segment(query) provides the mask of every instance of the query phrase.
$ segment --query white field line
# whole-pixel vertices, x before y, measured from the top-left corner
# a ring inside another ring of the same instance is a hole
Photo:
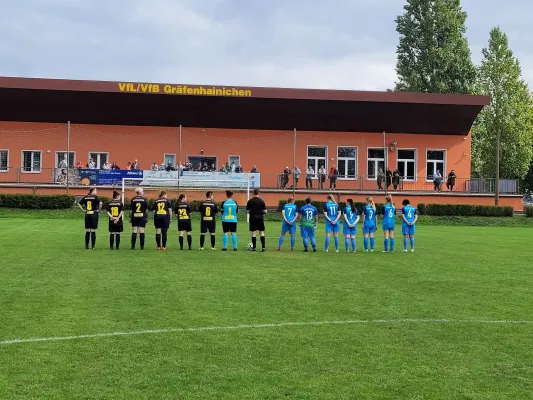
[[[504,325],[521,324],[528,325],[533,324],[533,320],[492,320],[470,319],[376,319],[372,320],[350,320],[328,321],[300,322],[271,323],[259,324],[248,324],[228,326],[212,326],[202,327],[180,328],[157,329],[133,331],[101,333],[87,334],[72,336],[43,337],[39,338],[16,339],[4,340],[0,341],[1,346],[26,343],[61,341],[127,336],[154,334],[195,332],[214,331],[256,329],[287,327],[323,326],[328,325],[372,324],[426,324],[430,323],[443,324],[471,324]]]

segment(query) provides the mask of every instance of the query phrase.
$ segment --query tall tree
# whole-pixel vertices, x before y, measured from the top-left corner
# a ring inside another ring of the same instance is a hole
[[[507,35],[497,27],[491,30],[488,46],[482,50],[483,58],[477,74],[478,78],[476,88],[479,93],[491,96],[491,103],[483,109],[473,126],[472,137],[472,172],[485,177],[495,177],[496,168],[496,140],[498,132],[500,137],[500,177],[522,179],[528,172],[533,155],[533,101],[527,85],[521,77],[521,70],[519,62],[509,47]]]
[[[475,82],[475,68],[471,59],[471,54],[465,34],[466,30],[465,23],[467,15],[461,8],[460,0],[407,0],[404,14],[397,18],[397,31],[400,36],[399,44],[397,48],[397,63],[396,70],[398,77],[395,90],[437,93],[449,93],[468,94],[472,93]]]

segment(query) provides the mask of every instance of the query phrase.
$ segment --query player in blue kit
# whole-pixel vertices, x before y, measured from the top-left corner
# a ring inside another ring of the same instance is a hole
[[[223,202],[221,206],[222,214],[221,221],[222,219],[223,235],[223,246],[222,251],[227,251],[228,244],[229,240],[229,235],[231,232],[232,238],[233,251],[237,251],[237,217],[238,207],[237,203],[233,199],[233,192],[227,190],[226,195],[227,199]]]
[[[316,252],[316,247],[315,230],[318,226],[318,209],[311,204],[311,198],[309,197],[305,199],[306,204],[300,208],[298,217],[300,222],[300,230],[303,241],[304,248],[304,252],[308,252],[308,245],[310,240],[313,252]]]
[[[403,243],[404,247],[403,251],[406,252],[408,251],[408,238],[411,246],[411,252],[414,252],[414,237],[416,229],[415,225],[418,219],[418,215],[416,209],[410,205],[409,199],[405,199],[402,203],[403,206],[402,211],[402,225]]]
[[[376,230],[376,207],[372,197],[367,197],[366,200],[367,204],[363,211],[363,224],[364,246],[365,252],[369,252],[369,241],[370,243],[370,252],[373,252],[375,243],[374,238],[374,234]]]
[[[394,235],[395,223],[396,209],[393,203],[392,196],[388,194],[385,198],[386,202],[383,208],[383,215],[382,226],[384,234],[384,248],[383,252],[393,252],[395,243]]]
[[[298,214],[298,209],[294,202],[294,198],[290,197],[284,207],[282,211],[283,220],[281,234],[279,240],[277,251],[281,251],[284,239],[286,233],[289,232],[291,239],[291,251],[295,251],[294,250],[296,238],[295,236],[296,232],[296,225]]]
[[[324,206],[324,210],[323,211],[326,218],[326,229],[325,248],[325,252],[328,252],[330,243],[330,239],[331,233],[333,233],[336,252],[340,251],[339,250],[339,240],[338,236],[340,229],[340,225],[339,221],[341,216],[341,212],[337,203],[333,199],[333,195],[328,195],[326,200],[328,200]]]
[[[351,244],[352,252],[356,252],[356,225],[360,219],[359,213],[354,204],[353,199],[347,199],[347,204],[344,210],[344,216],[343,233],[345,237],[345,250],[348,254],[350,250],[350,242]]]

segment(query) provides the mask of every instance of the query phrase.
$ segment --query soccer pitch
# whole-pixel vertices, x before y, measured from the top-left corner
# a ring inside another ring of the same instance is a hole
[[[395,254],[382,254],[382,233],[377,232],[376,253],[362,253],[362,239],[359,231],[356,254],[342,253],[323,253],[323,223],[318,230],[318,253],[304,253],[299,237],[295,253],[290,253],[288,235],[282,253],[275,252],[281,223],[267,223],[267,253],[245,251],[249,238],[244,222],[239,225],[239,252],[198,251],[198,222],[194,222],[194,251],[178,251],[175,222],[170,232],[167,252],[156,252],[153,228],[148,225],[146,250],[129,251],[129,231],[123,232],[121,251],[108,251],[107,221],[102,217],[95,251],[84,249],[83,215],[76,219],[0,218],[1,265],[0,270],[0,399],[435,399],[524,399],[533,397],[533,270],[531,266],[533,228],[419,226],[415,253],[401,253],[402,240],[398,236]],[[217,249],[222,240],[217,234]]]

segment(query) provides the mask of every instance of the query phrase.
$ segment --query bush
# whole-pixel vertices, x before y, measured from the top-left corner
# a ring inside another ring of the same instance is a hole
[[[75,197],[67,195],[44,195],[22,194],[0,194],[0,207],[27,209],[67,209],[72,207],[75,203]]]
[[[524,213],[526,217],[532,218],[533,216],[533,206],[525,206],[523,210]]]
[[[509,206],[502,207],[498,206],[471,205],[469,204],[426,204],[420,203],[417,208],[418,212],[422,215],[439,216],[473,216],[496,217],[512,217],[514,212],[513,208]]]

